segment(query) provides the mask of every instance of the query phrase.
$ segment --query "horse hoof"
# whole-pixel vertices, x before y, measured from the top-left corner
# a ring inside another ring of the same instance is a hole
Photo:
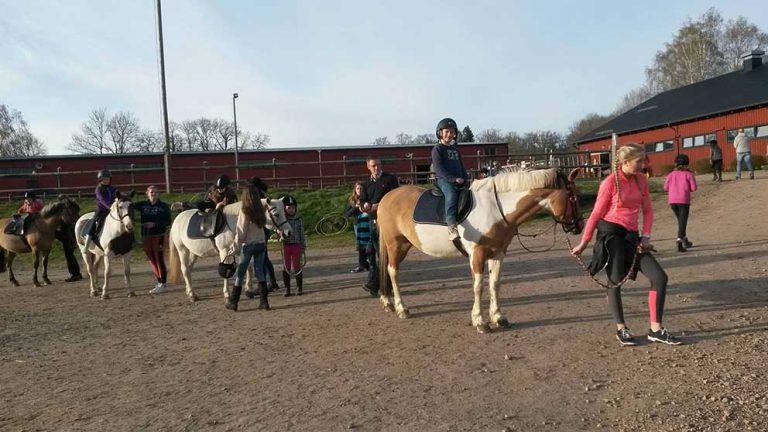
[[[38,282],[34,282],[34,286],[40,288],[38,287],[42,287],[42,285]]]
[[[405,308],[398,312],[397,311],[397,316],[401,319],[405,319],[409,318],[410,314],[408,309],[406,308]]]
[[[136,295],[132,292],[129,292],[127,296],[129,298],[133,297]]]
[[[384,311],[389,312],[394,312],[395,310],[394,306],[391,304],[382,304]]]
[[[111,297],[107,294],[102,294],[101,297],[102,300],[107,300]]]
[[[490,326],[486,323],[476,326],[476,329],[479,334],[486,334],[491,332],[491,330]]]
[[[195,302],[199,300],[198,296],[194,294],[193,294],[189,296],[189,301],[194,303]]]
[[[44,285],[51,285],[52,283],[48,278],[44,278],[46,279],[43,279]]]
[[[511,324],[506,318],[502,318],[496,322],[496,326],[499,328],[509,328],[512,326]]]
[[[11,284],[15,287],[19,287],[21,285],[15,280],[10,280]]]

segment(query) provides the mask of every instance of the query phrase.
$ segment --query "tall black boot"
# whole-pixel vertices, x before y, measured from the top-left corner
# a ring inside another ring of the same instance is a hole
[[[260,310],[269,310],[270,308],[268,301],[268,294],[269,290],[268,290],[266,282],[259,282],[259,288],[260,300],[258,308]]]
[[[0,250],[0,273],[4,273],[6,270],[6,259],[5,254],[6,254],[5,250],[1,249]]]
[[[295,295],[302,295],[303,291],[303,273],[300,273],[296,275],[297,294]]]
[[[242,286],[234,285],[232,291],[232,292],[225,306],[227,309],[232,310],[236,312],[238,309],[238,304],[242,291]]]
[[[284,284],[286,291],[284,295],[286,297],[292,296],[290,284],[290,275],[287,271],[283,270],[282,275],[283,273],[283,278]]]

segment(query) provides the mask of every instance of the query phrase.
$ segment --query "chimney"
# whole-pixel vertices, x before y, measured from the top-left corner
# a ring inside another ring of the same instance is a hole
[[[755,49],[749,53],[742,55],[743,63],[743,71],[750,71],[762,66],[763,62],[762,56],[765,54],[765,51],[759,49]]]

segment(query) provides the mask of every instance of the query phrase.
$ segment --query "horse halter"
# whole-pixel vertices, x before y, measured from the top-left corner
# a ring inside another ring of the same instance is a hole
[[[133,203],[129,204],[128,210],[124,213],[122,213],[122,206],[119,204],[127,201],[122,201],[118,201],[117,209],[118,217],[114,217],[111,210],[109,213],[109,217],[112,219],[117,221],[121,223],[121,227],[125,225],[124,219],[127,217],[130,219],[133,212]]]

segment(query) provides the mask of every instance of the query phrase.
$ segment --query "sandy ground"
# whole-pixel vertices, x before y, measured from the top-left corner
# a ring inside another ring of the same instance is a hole
[[[202,300],[193,304],[186,300],[181,285],[161,297],[146,294],[153,282],[143,259],[134,259],[134,282],[138,295],[130,299],[116,276],[111,300],[90,299],[85,282],[32,288],[30,269],[18,268],[17,278],[27,286],[12,288],[4,275],[0,287],[0,431],[198,431],[202,430],[391,431],[723,431],[768,430],[768,376],[765,372],[768,336],[768,222],[765,215],[768,178],[761,172],[757,180],[715,184],[703,175],[692,208],[688,235],[696,246],[684,254],[674,250],[674,217],[662,197],[657,201],[654,240],[659,258],[670,277],[664,324],[687,343],[676,348],[646,342],[628,349],[618,346],[602,290],[583,277],[574,259],[568,255],[560,232],[554,249],[543,253],[526,253],[515,241],[503,268],[502,306],[513,327],[481,336],[470,326],[471,284],[466,259],[436,260],[415,252],[407,258],[402,276],[404,298],[413,316],[400,321],[361,289],[364,275],[348,273],[356,261],[352,250],[309,251],[304,296],[284,298],[281,290],[271,297],[272,311],[257,311],[257,301],[243,300],[238,314],[225,310],[213,261],[201,263],[195,274]],[[642,338],[647,330],[647,282],[642,276],[624,287],[624,303],[629,326]],[[552,238],[527,239],[527,247],[548,247]],[[63,263],[55,262],[52,280],[64,280]],[[533,233],[544,225],[531,223],[522,229]]]

